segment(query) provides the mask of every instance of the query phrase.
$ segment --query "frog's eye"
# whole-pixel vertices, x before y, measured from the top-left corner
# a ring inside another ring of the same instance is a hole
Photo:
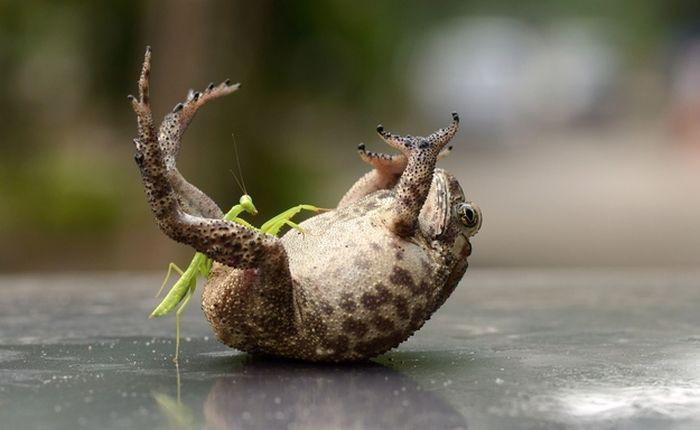
[[[474,204],[470,202],[459,203],[456,207],[456,212],[459,219],[462,224],[469,229],[478,228],[481,222],[481,213],[479,208]]]

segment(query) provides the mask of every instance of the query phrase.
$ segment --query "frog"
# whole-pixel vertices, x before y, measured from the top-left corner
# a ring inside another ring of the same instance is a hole
[[[201,308],[219,342],[249,354],[315,362],[362,362],[393,349],[414,334],[449,297],[465,274],[472,249],[470,240],[482,228],[483,216],[478,204],[468,200],[456,176],[435,165],[452,148],[448,144],[459,130],[459,114],[452,113],[452,123],[426,136],[397,135],[378,125],[378,137],[399,153],[391,154],[369,151],[362,143],[358,148],[359,157],[373,168],[353,184],[334,208],[306,219],[279,237],[225,219],[217,204],[179,172],[176,162],[184,132],[199,109],[209,101],[235,92],[241,86],[228,80],[200,91],[190,90],[184,102],[177,104],[156,129],[150,105],[151,50],[147,47],[138,83],[138,96],[129,96],[137,120],[138,136],[134,139],[136,160],[149,206],[160,229],[173,240],[188,245],[215,261],[203,288]]]

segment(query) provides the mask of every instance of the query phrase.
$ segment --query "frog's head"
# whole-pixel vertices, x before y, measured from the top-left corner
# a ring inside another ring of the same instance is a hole
[[[478,205],[466,199],[463,190],[455,177],[442,169],[436,169],[428,196],[419,216],[419,227],[423,236],[431,242],[431,248],[440,253],[452,257],[445,260],[448,265],[449,274],[444,285],[433,306],[433,311],[441,306],[457,285],[466,271],[468,264],[467,260],[471,253],[470,237],[474,236],[482,226],[482,214]]]
[[[441,242],[460,253],[463,246],[468,240],[478,232],[482,224],[482,212],[477,204],[466,200],[464,193],[457,179],[451,174],[442,169],[437,168],[435,172],[430,191],[419,216],[419,226],[422,233],[428,240]]]

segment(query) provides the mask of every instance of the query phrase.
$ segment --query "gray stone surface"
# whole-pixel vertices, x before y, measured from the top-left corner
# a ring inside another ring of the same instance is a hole
[[[366,365],[320,366],[253,358],[224,347],[213,339],[196,305],[184,317],[180,372],[172,364],[174,319],[147,320],[159,277],[122,274],[0,278],[0,427],[9,429],[274,428],[317,429],[353,428],[510,429],[568,428],[583,429],[700,429],[700,273],[645,271],[519,271],[471,270],[447,305],[416,335],[398,349]]]

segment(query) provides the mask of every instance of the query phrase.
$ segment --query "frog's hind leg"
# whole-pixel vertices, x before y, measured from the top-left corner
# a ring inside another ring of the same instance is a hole
[[[252,350],[260,350],[259,333],[273,333],[282,345],[270,344],[263,345],[269,353],[285,346],[288,339],[296,335],[293,286],[287,253],[279,238],[225,219],[216,219],[193,215],[183,210],[181,199],[175,191],[169,177],[168,156],[174,153],[159,143],[149,103],[148,82],[150,67],[150,49],[146,54],[140,80],[138,97],[130,97],[138,122],[135,160],[139,168],[149,204],[161,230],[174,240],[188,245],[221,264],[214,267],[203,293],[214,299],[203,304],[203,308],[216,333],[221,337],[232,326],[241,326],[248,344],[233,344]],[[170,117],[171,124],[179,124],[180,129],[171,129],[168,136],[176,140],[170,143],[177,146],[182,133],[182,124],[186,125],[194,113],[184,107],[177,109],[187,113],[176,122]],[[235,288],[214,282],[221,273],[241,273],[241,283]]]
[[[179,198],[184,210],[193,215],[197,215],[209,218],[222,218],[224,214],[218,206],[204,193],[198,188],[187,181],[178,170],[176,166],[176,161],[179,151],[183,134],[198,110],[209,101],[232,93],[239,88],[240,84],[231,84],[228,80],[218,85],[210,84],[202,91],[189,91],[185,101],[176,105],[172,111],[164,119],[160,127],[158,135],[158,141],[162,151],[169,179]]]
[[[377,131],[382,139],[391,146],[399,150],[409,160],[395,188],[395,201],[388,215],[388,223],[391,229],[397,234],[404,237],[412,235],[416,227],[419,214],[428,194],[433,178],[436,162],[443,149],[456,133],[459,126],[459,118],[457,113],[452,113],[453,121],[450,126],[440,129],[426,137],[400,136],[387,132],[381,125],[377,127]]]
[[[169,115],[161,128],[167,132],[160,142],[156,135],[149,101],[150,48],[146,52],[139,84],[139,97],[129,96],[137,116],[139,137],[135,139],[136,147],[135,159],[140,170],[148,201],[160,228],[174,240],[189,245],[216,261],[229,266],[239,268],[259,268],[280,269],[289,273],[286,253],[279,239],[245,227],[234,222],[192,215],[185,212],[170,180],[170,171],[174,164],[174,156],[183,132],[199,105],[203,103],[200,99],[214,98],[213,92],[193,97],[189,100],[190,105],[177,108],[175,114],[182,111],[182,115],[176,118]],[[223,86],[219,86],[221,92],[226,93]]]
[[[403,154],[390,154],[368,151],[363,143],[358,146],[358,152],[361,159],[366,163],[375,168],[361,177],[346,193],[340,201],[338,205],[339,208],[346,206],[377,190],[390,189],[394,187],[398,182],[408,163],[408,158]],[[446,157],[450,152],[453,147],[450,146],[442,149],[437,158],[439,159]]]

